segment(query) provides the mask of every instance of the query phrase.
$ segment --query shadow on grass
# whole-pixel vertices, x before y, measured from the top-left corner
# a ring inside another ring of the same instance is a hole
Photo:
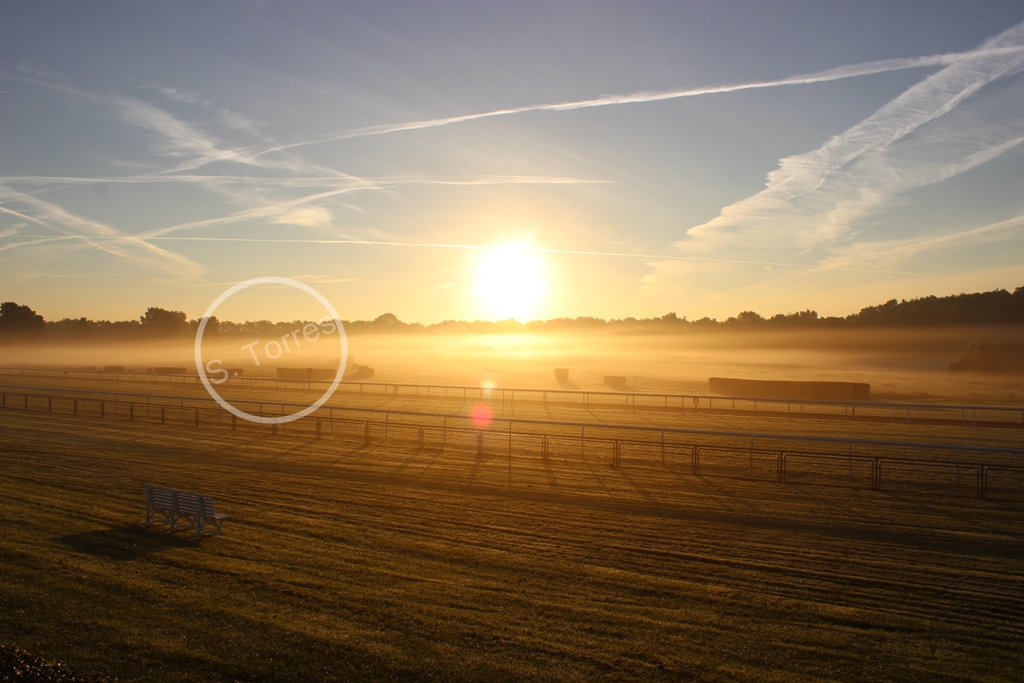
[[[130,561],[171,548],[198,547],[200,541],[192,537],[184,537],[167,532],[148,528],[144,525],[136,524],[69,535],[58,538],[59,542],[75,551],[91,555],[117,560]]]

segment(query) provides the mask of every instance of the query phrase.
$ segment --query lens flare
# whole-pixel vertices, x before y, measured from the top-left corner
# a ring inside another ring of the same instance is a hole
[[[471,410],[470,414],[471,420],[475,427],[479,428],[483,428],[490,424],[493,418],[493,412],[489,404],[485,403],[477,403]]]

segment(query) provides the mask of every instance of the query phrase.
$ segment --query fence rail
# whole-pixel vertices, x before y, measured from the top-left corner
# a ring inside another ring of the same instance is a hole
[[[998,475],[1002,490],[1020,493],[1024,486],[1024,449],[970,444],[931,443],[820,436],[511,418],[494,418],[486,424],[477,423],[472,416],[374,408],[324,406],[289,428],[321,437],[326,432],[359,439],[367,446],[383,433],[383,441],[414,441],[421,450],[429,444],[442,449],[469,442],[480,456],[500,441],[502,454],[508,457],[510,483],[514,453],[548,456],[554,444],[585,454],[588,449],[607,449],[612,467],[622,467],[624,450],[638,457],[660,457],[661,466],[685,464],[693,475],[726,475],[763,470],[767,461],[777,482],[791,481],[793,476],[843,468],[850,481],[858,481],[855,474],[870,471],[870,489],[881,490],[883,464],[887,471],[921,471],[942,477],[950,476],[958,491],[964,478],[975,480],[975,496],[988,498],[991,475]],[[75,415],[126,416],[129,421],[146,419],[166,424],[169,415],[180,424],[204,425],[212,421],[229,423],[232,430],[238,429],[239,420],[208,398],[126,395],[81,397],[4,390],[0,395],[0,408],[69,413]],[[286,418],[288,411],[306,407],[300,403],[241,401],[262,416]],[[269,425],[273,435],[284,427],[276,420]],[[799,471],[792,468],[793,463],[802,463]]]
[[[338,391],[342,394],[357,394],[362,397],[404,398],[443,401],[491,401],[512,407],[520,405],[727,415],[742,417],[754,416],[793,419],[816,419],[994,428],[1024,429],[1024,406],[867,401],[863,402],[808,399],[780,399],[688,393],[665,393],[632,391],[594,391],[579,389],[552,389],[351,381],[341,381]],[[29,376],[177,384],[200,383],[198,375],[161,375],[146,373],[24,368],[0,368],[0,376]],[[222,386],[282,390],[327,390],[331,381],[252,377],[227,378]]]

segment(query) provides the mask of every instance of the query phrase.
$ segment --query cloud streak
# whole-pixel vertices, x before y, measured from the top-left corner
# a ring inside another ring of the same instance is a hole
[[[80,240],[92,247],[116,257],[150,268],[154,268],[180,276],[193,277],[200,273],[202,267],[183,256],[167,251],[134,236],[125,235],[109,225],[71,213],[56,205],[0,184],[0,202],[8,203],[13,202],[27,206],[32,210],[33,216],[5,208],[4,213],[14,214],[61,233],[63,237],[45,237],[33,242],[22,242],[5,245],[6,250],[50,242],[73,240]]]
[[[863,242],[845,247],[821,266],[822,270],[850,267],[853,263],[882,263],[894,268],[920,254],[930,251],[968,248],[987,243],[1010,240],[1018,237],[1024,228],[1024,215],[980,227],[932,237],[920,237],[872,242]]]
[[[258,153],[257,156],[312,145],[355,138],[380,135],[404,131],[434,128],[489,118],[541,111],[566,111],[615,105],[656,102],[675,99],[795,85],[805,85],[840,80],[854,77],[919,68],[944,66],[975,57],[977,53],[957,53],[873,61],[851,65],[846,65],[814,73],[794,76],[780,79],[665,91],[643,91],[622,95],[609,95],[583,100],[520,106],[463,115],[359,128],[315,139],[275,146]],[[1020,53],[1023,47],[999,46],[987,50],[988,54]]]
[[[855,221],[892,203],[897,196],[914,189],[944,181],[1004,154],[1024,142],[1024,91],[1018,82],[983,93],[984,87],[1024,72],[1024,24],[1011,28],[912,87],[860,123],[823,143],[817,150],[782,159],[777,170],[770,172],[765,190],[724,208],[717,218],[686,231],[689,239],[676,245],[691,254],[726,247],[804,250],[857,237]]]
[[[351,239],[236,238],[219,237],[154,236],[147,239],[156,240],[215,242],[347,245],[354,245],[415,248],[450,249],[484,251],[500,249],[501,245],[480,245],[449,243],[411,242]],[[545,254],[650,259],[662,261],[691,261],[709,263],[723,263],[781,267],[799,269],[813,269],[818,266],[805,264],[765,261],[718,258],[672,254],[658,254],[560,249],[524,246],[523,251]],[[867,272],[896,272],[852,267],[837,267],[840,269]]]
[[[38,186],[60,185],[137,184],[187,183],[260,186],[287,188],[329,187],[361,189],[379,189],[415,185],[469,186],[515,184],[608,184],[614,181],[597,178],[582,178],[566,176],[520,175],[484,175],[469,177],[391,176],[370,176],[356,177],[343,175],[321,176],[271,177],[262,176],[174,174],[100,177],[62,176],[0,176],[0,182]]]

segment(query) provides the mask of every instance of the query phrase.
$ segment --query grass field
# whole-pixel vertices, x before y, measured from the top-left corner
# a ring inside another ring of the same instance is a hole
[[[979,500],[899,488],[874,492],[834,477],[784,484],[735,476],[699,477],[639,456],[614,468],[601,450],[554,450],[546,459],[533,452],[515,456],[511,480],[508,458],[454,445],[443,450],[406,441],[364,446],[336,436],[317,441],[310,430],[294,424],[272,438],[266,429],[184,429],[182,425],[7,410],[0,413],[0,572],[0,640],[71,664],[83,672],[144,681],[467,680],[1012,680],[1024,666],[1024,507],[1018,499]],[[219,511],[234,515],[223,536],[200,541],[143,527],[143,484],[156,484],[214,494]],[[739,427],[733,418],[636,414],[631,420]],[[939,435],[1019,445],[1019,432],[947,429]],[[925,434],[925,428],[876,425],[870,436],[911,438]],[[779,428],[843,432],[848,425],[760,420]],[[556,412],[554,419],[574,419],[587,411]]]

